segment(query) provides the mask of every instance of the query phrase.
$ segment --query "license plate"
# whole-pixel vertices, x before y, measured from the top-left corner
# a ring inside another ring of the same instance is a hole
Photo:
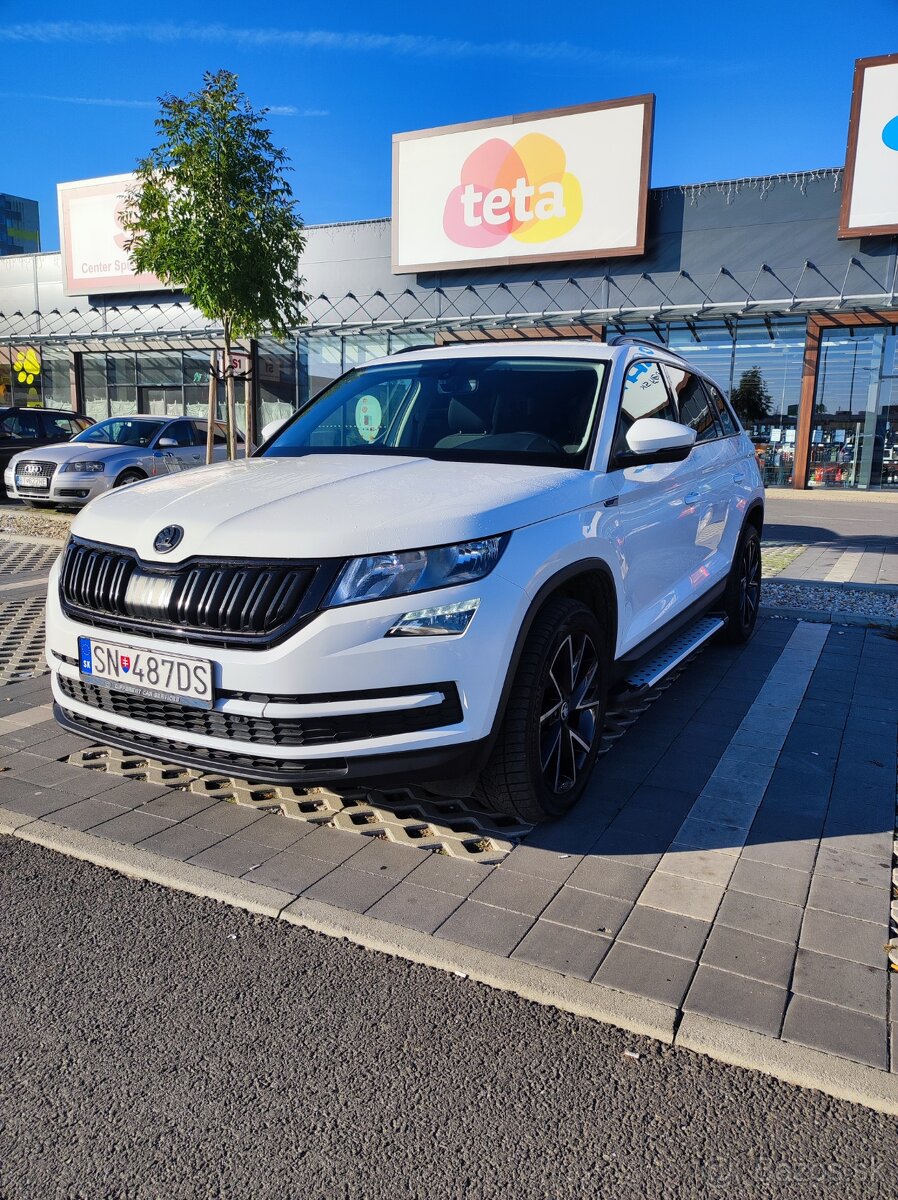
[[[212,663],[206,660],[145,651],[84,636],[78,638],[80,675],[96,684],[135,695],[200,708],[211,708],[213,704]]]
[[[24,487],[48,489],[50,481],[48,477],[39,475],[16,475],[15,480],[17,487]]]

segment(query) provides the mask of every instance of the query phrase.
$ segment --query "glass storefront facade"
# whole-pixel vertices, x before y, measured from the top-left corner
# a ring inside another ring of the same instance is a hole
[[[31,346],[0,346],[0,405],[33,406],[68,409],[73,407],[74,384],[72,355],[66,346],[52,347],[38,344]]]
[[[375,334],[361,334],[345,335],[302,333],[297,340],[298,388],[297,397],[299,403],[305,403],[340,375],[353,367],[377,357],[395,353],[408,347],[434,345],[436,334],[396,330]]]
[[[199,417],[205,415],[208,401],[209,352],[190,349],[148,352],[134,351],[110,353],[85,353],[81,357],[83,403],[86,414],[97,420],[110,416],[120,416],[138,412],[153,415],[183,415]]]
[[[757,321],[673,322],[626,326],[626,334],[669,345],[714,378],[728,395],[752,437],[766,487],[792,487],[806,335],[806,317],[773,317]],[[823,337],[814,410],[808,486],[898,488],[898,357],[898,328],[885,326],[827,330]],[[381,334],[344,336],[305,333],[297,340],[297,399],[306,401],[350,367],[410,345],[434,345],[434,334],[390,332]]]
[[[807,486],[821,488],[898,489],[898,325],[868,324],[824,328],[821,334],[811,425]],[[608,338],[621,331],[671,346],[715,378],[733,402],[753,440],[766,486],[793,487],[807,319],[800,316],[714,321],[676,321],[606,328]],[[80,362],[80,392],[85,413],[95,419],[138,412],[156,415],[205,416],[207,408],[210,351],[196,349],[134,350],[74,355],[66,346],[0,347],[0,403],[75,408],[75,373]],[[435,344],[436,331],[385,330],[377,333],[340,334],[309,329],[284,342],[264,337],[257,342],[257,431],[308,401],[343,372],[372,359],[413,346]],[[239,380],[236,389],[238,424],[245,431],[246,384]],[[250,370],[250,356],[244,351],[237,370]],[[223,416],[224,388],[218,385],[219,416]]]

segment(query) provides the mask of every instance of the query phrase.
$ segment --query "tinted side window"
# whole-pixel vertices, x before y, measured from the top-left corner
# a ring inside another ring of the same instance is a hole
[[[720,436],[721,431],[717,423],[711,401],[698,378],[690,373],[676,367],[665,366],[678,404],[680,422],[696,431],[696,439],[698,443],[714,439]]]
[[[213,440],[213,445],[227,445],[227,437],[226,428],[224,424],[216,422],[214,427]],[[205,421],[197,421],[199,444],[206,445],[206,437],[207,425]],[[239,428],[236,432],[236,442],[238,446],[243,444],[245,438]]]
[[[677,421],[677,414],[658,363],[641,361],[630,365],[623,385],[620,411],[612,456],[629,450],[625,435],[636,420],[649,417],[673,421]]]
[[[80,431],[81,426],[71,418],[59,414],[43,413],[43,419],[46,436],[53,438],[69,438]]]
[[[0,431],[10,437],[38,440],[43,437],[37,414],[26,410],[7,414],[0,423]]]
[[[714,385],[704,380],[706,389],[707,389],[715,405],[718,419],[726,436],[737,434],[739,429],[719,389]]]
[[[187,447],[193,445],[194,441],[192,423],[185,421],[178,421],[166,428],[162,433],[162,437],[168,439],[173,439],[179,447]]]

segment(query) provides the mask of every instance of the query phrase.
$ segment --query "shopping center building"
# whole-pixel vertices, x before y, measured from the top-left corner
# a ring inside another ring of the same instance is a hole
[[[515,337],[609,338],[619,332],[668,344],[712,375],[731,396],[761,375],[771,412],[751,426],[768,485],[880,489],[898,487],[898,295],[898,221],[846,236],[846,171],[841,168],[651,189],[646,186],[641,209],[642,251],[617,248],[606,254],[552,252],[489,259],[489,251],[476,250],[477,262],[422,263],[407,269],[390,218],[311,227],[299,270],[310,298],[305,325],[283,342],[264,337],[240,348],[258,427],[308,400],[340,372],[403,347],[467,339],[500,341]],[[219,345],[217,329],[198,315],[184,295],[149,284],[72,287],[64,233],[63,252],[0,258],[0,402],[77,407],[93,417],[135,412],[203,414],[206,403],[210,351]],[[408,199],[403,199],[399,219],[410,223]],[[487,221],[506,218],[494,208]]]

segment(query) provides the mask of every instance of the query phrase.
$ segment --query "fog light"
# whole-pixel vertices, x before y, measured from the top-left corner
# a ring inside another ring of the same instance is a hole
[[[409,636],[460,635],[465,632],[479,606],[479,598],[448,605],[433,607],[407,612],[391,627],[386,636]]]

